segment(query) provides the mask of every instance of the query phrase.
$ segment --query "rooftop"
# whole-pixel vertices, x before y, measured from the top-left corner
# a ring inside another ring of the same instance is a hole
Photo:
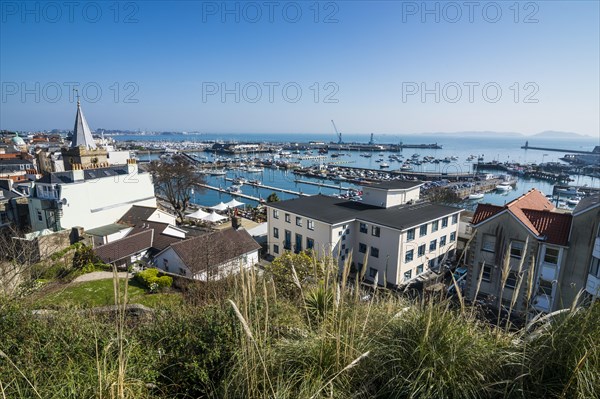
[[[582,199],[581,200],[574,209],[573,212],[574,216],[576,216],[600,205],[600,194],[597,195],[589,196]]]
[[[94,250],[97,256],[105,263],[110,263],[138,253],[152,247],[153,237],[153,230],[148,230],[133,234],[124,238],[98,247]]]
[[[127,165],[121,165],[117,166],[114,166],[102,168],[88,169],[83,170],[84,174],[84,180],[93,180],[106,177],[120,176],[129,174]],[[74,183],[73,175],[72,171],[66,171],[64,172],[55,172],[44,175],[44,176],[36,181],[37,183],[50,184],[67,184]]]
[[[402,230],[422,224],[422,223],[462,211],[457,208],[425,202],[415,204],[398,206],[387,208],[378,207],[354,201],[350,201],[323,195],[311,196],[267,204],[274,208],[331,224],[335,224],[356,219]]]
[[[110,224],[96,228],[88,230],[86,230],[86,233],[90,235],[99,236],[105,236],[113,234],[129,228],[130,227],[120,224],[119,224],[113,223],[115,224]]]
[[[232,228],[215,232],[172,244],[171,247],[186,265],[195,273],[209,269],[223,264],[240,256],[256,250],[260,249],[260,245],[243,229],[237,230]]]
[[[477,225],[486,221],[494,216],[503,212],[509,212],[520,221],[536,236],[544,239],[550,243],[560,245],[567,245],[570,229],[572,217],[569,213],[556,212],[555,206],[538,190],[532,189],[525,194],[503,206],[499,206],[487,204],[479,204],[473,217],[472,224]]]
[[[363,188],[371,188],[387,190],[405,190],[415,188],[423,185],[424,182],[416,181],[393,180],[389,181],[386,181],[378,183],[368,185]]]

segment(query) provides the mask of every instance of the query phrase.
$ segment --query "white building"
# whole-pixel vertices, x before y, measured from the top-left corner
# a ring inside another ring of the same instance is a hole
[[[240,271],[240,267],[246,269],[258,263],[260,245],[243,229],[229,229],[210,233],[174,243],[156,255],[153,262],[156,267],[168,272],[203,281],[217,280]]]
[[[154,193],[154,188],[150,173],[139,173],[137,163],[130,159],[126,165],[85,169],[75,169],[63,172],[56,172],[48,174],[35,182],[35,188],[29,202],[29,209],[31,225],[34,231],[50,228],[56,231],[79,226],[87,230],[96,228],[118,220],[123,215],[134,205],[156,207],[156,199]]]
[[[313,249],[318,257],[333,256],[344,262],[352,254],[352,262],[358,271],[367,266],[365,277],[372,280],[377,276],[379,284],[399,285],[417,276],[429,268],[435,268],[445,256],[453,257],[456,246],[460,209],[418,201],[421,182],[391,181],[363,187],[363,202],[351,201],[320,195],[267,204],[268,220],[268,250],[270,255],[279,256],[286,250],[298,252],[307,249]]]

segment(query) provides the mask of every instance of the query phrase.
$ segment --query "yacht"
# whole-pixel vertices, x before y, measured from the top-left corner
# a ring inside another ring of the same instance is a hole
[[[576,196],[576,197],[571,198],[565,201],[569,205],[575,206],[580,203],[581,197]]]
[[[236,194],[242,193],[241,188],[241,187],[237,185],[233,185],[229,187],[228,186],[227,190],[229,193]]]
[[[262,172],[262,169],[257,167],[248,167],[246,170],[246,172],[251,173],[258,173]]]
[[[380,163],[379,167],[383,169],[384,168],[389,168],[389,164],[385,162],[381,162],[383,163]]]
[[[484,193],[473,193],[468,196],[469,201],[470,200],[476,200],[484,198]]]
[[[500,184],[496,186],[496,190],[501,191],[508,191],[512,190],[512,186],[508,184]]]
[[[221,169],[216,169],[208,172],[208,174],[215,176],[221,176],[226,175],[226,171]]]

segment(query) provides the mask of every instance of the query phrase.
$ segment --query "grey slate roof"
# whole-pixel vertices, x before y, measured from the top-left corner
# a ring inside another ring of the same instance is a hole
[[[134,255],[150,248],[151,248],[153,239],[154,230],[146,230],[115,241],[95,248],[94,251],[99,258],[105,263],[109,263]]]
[[[259,244],[252,238],[246,230],[236,230],[232,228],[196,237],[176,243],[172,244],[171,247],[189,269],[195,273],[210,269],[237,258],[240,256],[261,248]]]
[[[92,229],[86,231],[87,234],[97,236],[105,236],[116,233],[130,227],[119,224],[116,224],[112,223],[114,224],[110,224]]]
[[[119,166],[115,166],[103,168],[88,169],[84,170],[84,180],[94,180],[99,178],[126,175],[128,174],[127,165],[121,165]],[[72,174],[69,170],[64,172],[55,172],[44,175],[44,176],[36,181],[37,183],[54,184],[66,184],[73,183]]]
[[[316,195],[267,204],[274,208],[331,224],[335,224],[356,219],[381,225],[401,230],[419,225],[423,223],[455,213],[461,209],[443,205],[434,204],[426,202],[409,205],[405,205],[387,208],[383,208],[323,195]]]
[[[78,100],[77,106],[77,110],[71,145],[72,148],[83,146],[89,149],[95,149],[96,145],[91,133],[91,131],[81,109],[80,103]]]

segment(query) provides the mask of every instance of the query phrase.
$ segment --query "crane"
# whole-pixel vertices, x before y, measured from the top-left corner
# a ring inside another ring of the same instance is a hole
[[[334,128],[336,134],[338,138],[338,144],[342,144],[343,143],[342,138],[342,134],[339,132],[338,131],[336,126],[333,120],[331,120],[331,122]]]
[[[370,140],[368,144],[370,145],[374,145],[374,135],[375,134],[371,133],[370,138]]]

